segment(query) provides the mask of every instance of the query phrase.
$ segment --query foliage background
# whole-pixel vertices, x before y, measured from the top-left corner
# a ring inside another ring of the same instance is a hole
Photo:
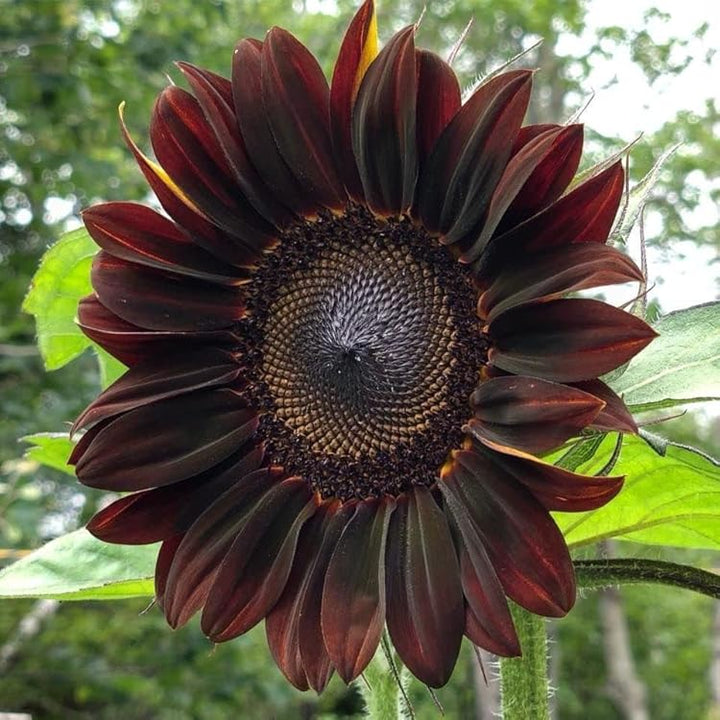
[[[87,521],[103,499],[101,493],[79,489],[70,477],[24,456],[16,438],[38,431],[61,431],[98,390],[97,365],[89,352],[62,369],[46,374],[35,347],[33,321],[19,309],[42,252],[77,221],[78,210],[100,199],[148,199],[145,183],[119,137],[115,108],[125,99],[129,124],[140,145],[147,148],[146,128],[155,95],[168,82],[166,74],[180,82],[171,62],[180,58],[228,74],[231,49],[239,36],[258,36],[274,23],[289,28],[315,51],[328,75],[354,3],[347,0],[320,3],[273,0],[152,1],[148,0],[0,0],[0,564]],[[136,600],[108,603],[69,603],[53,609],[31,634],[21,635],[22,622],[38,610],[33,600],[0,603],[0,710],[26,711],[36,718],[228,718],[242,708],[247,717],[352,717],[361,711],[358,693],[336,681],[321,699],[293,691],[271,663],[261,628],[213,651],[195,625],[173,634],[158,614]],[[583,33],[589,5],[581,0],[459,0],[455,1],[383,0],[379,7],[382,39],[427,9],[419,34],[419,44],[445,52],[456,42],[471,15],[476,20],[457,58],[456,67],[465,86],[542,37],[545,42],[521,61],[539,68],[529,122],[564,121],[586,98],[585,81],[595,62],[610,59],[624,47],[650,83],[683,71],[691,39],[702,41],[708,27],[698,26],[695,38],[673,36],[670,18],[650,8],[647,28],[598,27],[591,46],[574,56],[559,51],[560,39]],[[622,591],[637,675],[647,689],[647,707],[652,718],[703,718],[719,712],[710,677],[717,628],[713,629],[714,602],[677,591],[635,588]],[[708,95],[703,112],[681,112],[634,146],[631,167],[632,178],[642,178],[662,152],[680,140],[684,145],[667,164],[651,199],[650,212],[661,232],[647,240],[666,250],[671,273],[672,249],[680,241],[717,250],[720,245],[717,216],[696,216],[699,205],[720,201],[720,120],[712,88],[696,87],[691,92]],[[598,594],[582,597],[575,612],[556,625],[554,650],[557,718],[626,718],[609,691],[598,613]],[[473,655],[466,647],[452,682],[438,694],[449,718],[483,717],[477,702],[479,676]],[[720,427],[711,415],[699,414],[662,425],[660,431],[717,453]],[[650,555],[712,566],[718,559],[710,553],[655,550]],[[418,717],[437,717],[437,710],[423,687],[410,688]],[[631,139],[588,134],[595,155],[614,151]],[[654,312],[662,310],[662,296],[653,293]],[[649,27],[663,28],[655,38]]]

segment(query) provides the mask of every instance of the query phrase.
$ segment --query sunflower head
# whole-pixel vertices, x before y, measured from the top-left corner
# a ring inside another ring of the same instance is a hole
[[[455,73],[439,56],[415,47],[415,27],[401,29],[379,52],[373,2],[364,2],[345,34],[330,86],[310,52],[288,32],[274,27],[263,40],[243,39],[234,50],[231,79],[179,62],[189,90],[172,85],[159,94],[149,129],[155,161],[139,150],[122,122],[123,135],[166,214],[130,202],[104,203],[84,211],[85,226],[101,248],[92,267],[93,294],[81,302],[78,321],[86,334],[130,368],[78,418],[74,430],[83,432],[71,459],[83,484],[111,491],[132,491],[96,514],[88,527],[99,539],[122,544],[162,542],[156,569],[156,599],[172,627],[180,626],[202,609],[202,629],[216,643],[236,637],[264,619],[271,653],[294,686],[322,691],[335,670],[349,683],[368,665],[385,625],[402,660],[419,679],[435,688],[448,681],[463,637],[501,656],[520,653],[506,598],[540,615],[563,616],[575,602],[574,572],[567,548],[549,512],[599,508],[620,490],[622,477],[581,477],[537,458],[586,430],[634,432],[636,426],[620,398],[598,378],[631,359],[654,337],[642,320],[597,300],[567,296],[579,290],[643,279],[633,262],[606,243],[623,192],[623,170],[619,161],[574,185],[583,139],[581,125],[521,125],[531,94],[531,71],[505,71],[482,83],[463,104]]]

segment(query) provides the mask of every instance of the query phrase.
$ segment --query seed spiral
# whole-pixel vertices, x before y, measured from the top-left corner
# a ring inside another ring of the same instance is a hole
[[[264,410],[260,431],[271,459],[291,473],[306,476],[323,496],[344,499],[398,492],[412,484],[431,485],[449,450],[462,440],[461,426],[469,415],[468,397],[476,385],[485,350],[474,309],[475,295],[468,276],[448,251],[407,220],[379,220],[358,207],[340,217],[328,216],[292,227],[253,280],[254,293],[249,302],[254,328],[255,348],[245,356],[255,358],[253,388]]]

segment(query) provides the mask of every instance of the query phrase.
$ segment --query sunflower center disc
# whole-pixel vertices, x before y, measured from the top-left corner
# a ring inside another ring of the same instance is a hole
[[[475,297],[466,274],[448,252],[407,220],[383,222],[358,207],[339,218],[329,216],[291,228],[253,281],[252,315],[258,329],[257,382],[266,412],[260,430],[272,461],[285,466],[288,472],[304,475],[324,496],[344,499],[399,492],[413,484],[432,484],[448,451],[461,440],[461,426],[469,414],[467,398],[477,382],[483,349],[474,307]]]

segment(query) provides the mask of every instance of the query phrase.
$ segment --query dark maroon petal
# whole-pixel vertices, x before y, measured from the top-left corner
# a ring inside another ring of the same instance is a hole
[[[464,238],[479,227],[487,213],[492,196],[510,155],[512,144],[526,110],[530,95],[532,73],[524,69],[496,76],[480,87],[462,107],[442,133],[424,167],[418,186],[418,212],[425,227],[430,231],[443,235],[443,242],[450,244]]]
[[[507,266],[494,280],[480,299],[478,306],[479,315],[491,321],[505,310],[529,301],[544,300],[559,297],[566,293],[607,285],[643,280],[643,273],[628,256],[612,247],[596,243],[581,243],[523,256],[518,262]]]
[[[76,472],[81,482],[91,487],[115,491],[138,490],[175,483],[202,472],[219,463],[238,449],[256,431],[257,421],[255,411],[247,408],[244,401],[231,390],[222,389],[197,392],[161,401],[131,411],[102,426],[76,464]]]
[[[322,692],[329,681],[334,669],[327,653],[322,635],[320,615],[323,585],[330,557],[353,509],[352,505],[347,503],[341,507],[338,501],[328,501],[319,507],[316,513],[302,529],[292,570],[282,595],[266,619],[266,632],[269,646],[276,662],[288,679],[301,690],[311,687],[318,693]]]
[[[261,61],[263,100],[268,122],[280,153],[290,169],[316,204],[335,210],[344,209],[347,199],[334,164],[329,125],[329,89],[321,68],[311,53],[287,31],[275,27],[268,32],[263,47]]]
[[[513,624],[505,594],[483,547],[479,545],[472,561],[469,552],[463,548],[461,555],[462,578],[464,591],[468,601],[466,608],[465,633],[474,644],[502,657],[515,657],[521,654],[520,644]]]
[[[88,531],[104,542],[127,544],[148,544],[160,541],[172,536],[174,520],[180,505],[185,499],[183,489],[174,485],[158,490],[148,490],[126,496],[112,503],[94,515],[87,526]]]
[[[333,72],[330,94],[330,126],[332,135],[333,149],[339,173],[350,196],[357,201],[362,201],[364,197],[361,183],[352,147],[351,130],[352,111],[360,84],[369,65],[377,54],[377,25],[373,0],[366,0],[357,11],[346,31]]]
[[[79,429],[88,429],[99,422],[144,405],[197,390],[230,383],[237,378],[240,372],[240,366],[232,356],[224,351],[211,348],[191,349],[185,354],[164,359],[154,359],[136,366],[127,372],[100,395],[78,418],[73,425],[72,434]]]
[[[123,119],[121,105],[121,131],[141,170],[162,206],[171,218],[189,233],[194,241],[217,257],[232,265],[246,267],[252,264],[258,254],[236,238],[230,236],[213,223],[176,183],[163,168],[143,154],[131,138]]]
[[[470,263],[477,259],[495,233],[509,206],[526,184],[536,168],[550,151],[557,132],[551,130],[533,139],[515,155],[511,157],[497,184],[481,227],[473,229],[467,237],[459,239],[460,259],[462,263]]]
[[[126,365],[132,366],[159,358],[164,358],[189,351],[199,346],[236,347],[239,339],[232,333],[227,331],[206,332],[160,332],[144,329],[123,320],[106,308],[92,295],[81,300],[78,306],[78,325],[88,337]]]
[[[551,130],[556,131],[560,130],[563,126],[558,124],[542,123],[538,124],[528,125],[520,128],[513,143],[513,147],[511,153],[511,157],[515,155],[524,147],[535,138]]]
[[[584,392],[590,393],[605,403],[604,408],[591,424],[592,428],[600,430],[615,431],[633,434],[637,433],[638,429],[632,415],[621,398],[610,388],[600,380],[590,380],[573,384],[573,386]]]
[[[160,609],[164,609],[164,597],[168,574],[178,548],[184,537],[184,534],[178,534],[163,541],[159,550],[156,562],[155,571],[155,601]]]
[[[108,309],[127,322],[152,330],[169,331],[212,331],[230,327],[245,314],[244,299],[237,288],[232,288],[183,277],[177,274],[152,269],[114,257],[101,250],[93,260],[91,280],[99,300]]]
[[[568,223],[569,227],[564,227],[562,237],[572,237],[572,243],[587,242],[605,243],[608,237],[617,213],[625,188],[622,161],[619,161],[603,172],[591,178],[563,197],[554,206],[554,222]],[[544,246],[566,244],[560,239],[550,240],[549,236],[544,234],[552,232],[548,227],[542,227],[543,237],[535,239],[528,247],[532,249]]]
[[[385,216],[398,215],[407,210],[412,203],[418,169],[416,129],[417,75],[414,41],[414,25],[397,32],[369,67],[361,83],[352,115],[352,144],[367,204],[374,213]]]
[[[166,539],[175,534],[187,531],[194,521],[223,493],[245,476],[259,467],[263,458],[263,449],[247,444],[242,451],[236,453],[221,464],[204,473],[172,485],[138,492],[119,499],[97,513],[87,525],[87,529],[94,535],[105,542],[128,544],[147,544]]]
[[[249,474],[220,496],[215,501],[191,526],[177,550],[167,576],[165,591],[164,611],[168,622],[173,628],[183,625],[204,605],[211,585],[226,554],[246,519],[260,500],[283,476],[280,470],[265,468]]]
[[[486,551],[481,537],[472,522],[466,521],[460,525],[452,514],[452,504],[448,503],[452,525],[459,544],[460,567],[462,587],[466,600],[465,633],[473,643],[489,651],[504,657],[520,655],[520,646],[504,591]],[[439,488],[446,493],[446,488],[442,483]]]
[[[439,485],[463,538],[477,536],[486,550],[507,595],[521,606],[537,614],[551,616],[564,616],[574,604],[576,591],[574,569],[562,535],[548,513],[526,488],[512,479],[487,458],[471,450],[453,451],[453,460],[445,465]]]
[[[481,278],[492,277],[506,264],[525,254],[585,242],[605,243],[617,212],[624,188],[624,173],[621,162],[617,162],[602,172],[575,188],[547,208],[511,230],[493,239],[484,256],[480,258],[476,271]]]
[[[309,483],[300,478],[289,478],[271,488],[250,511],[243,522],[216,575],[208,595],[202,615],[201,626],[206,635],[215,642],[226,641],[246,632],[266,616],[278,600],[284,589],[290,573],[301,528],[318,507]]]
[[[454,534],[458,543],[462,587],[466,602],[465,633],[473,643],[500,656],[507,657],[520,655],[521,650],[504,590],[486,550],[480,530],[469,515],[469,509],[453,495],[448,485],[440,481],[439,487],[445,497],[446,507]]]
[[[388,523],[395,504],[391,497],[364,500],[358,503],[354,514],[345,527],[331,558],[324,584],[321,612],[321,625],[327,651],[339,674],[347,684],[360,674],[371,660],[378,646],[385,622],[385,551]]]
[[[518,657],[522,654],[520,645],[513,625],[510,626],[515,636],[515,646],[510,637],[499,641],[497,637],[501,631],[509,635],[511,629],[492,625],[488,628],[487,618],[480,620],[470,607],[466,605],[466,621],[465,634],[473,644],[501,657]]]
[[[477,453],[485,456],[497,467],[528,488],[540,503],[547,509],[553,511],[578,512],[596,509],[604,505],[617,495],[622,488],[624,477],[586,476],[573,473],[540,460],[524,452],[496,444],[487,440],[482,440],[484,447],[476,446]]]
[[[172,179],[209,220],[231,236],[250,253],[255,252],[258,258],[261,250],[273,245],[276,239],[276,229],[258,214],[240,191],[222,150],[196,99],[189,93],[176,86],[170,86],[161,93],[154,108],[150,128],[151,141],[158,161]]]
[[[307,589],[299,622],[299,638],[301,659],[309,685],[318,693],[322,691],[329,681],[334,670],[324,639],[321,614],[325,581],[331,557],[348,522],[355,510],[354,503],[347,502],[335,509],[334,505],[327,523],[322,543],[316,555],[317,559]]]
[[[178,62],[177,65],[187,79],[207,121],[214,131],[217,142],[224,154],[233,177],[247,199],[262,217],[277,227],[283,227],[292,221],[293,215],[271,191],[262,180],[251,162],[237,123],[234,107],[231,81],[185,62]]]
[[[412,491],[399,497],[388,529],[386,585],[387,601],[387,625],[394,647],[412,674],[430,687],[440,687],[448,681],[456,662],[465,624],[465,616],[459,566],[446,518],[427,489],[416,487]]]
[[[648,345],[656,334],[642,319],[599,301],[586,299],[563,299],[515,307],[499,315],[488,327],[493,346],[489,353],[489,362],[508,372],[534,376],[560,382],[571,382],[596,378],[622,365]]]
[[[319,560],[319,551],[322,544],[329,513],[329,504],[324,504],[319,506],[316,512],[303,527],[299,538],[293,565],[282,595],[267,616],[265,625],[268,645],[276,663],[288,680],[298,689],[307,690],[309,686],[300,651],[299,634],[299,626],[308,589],[315,567]],[[318,624],[318,633],[320,644],[324,646]]]
[[[109,420],[100,423],[89,431],[81,435],[73,448],[67,461],[68,465],[74,466],[85,453],[99,432],[110,424]]]
[[[225,285],[237,285],[248,279],[249,275],[221,261],[193,242],[185,232],[171,221],[150,208],[132,202],[109,202],[96,205],[82,212],[82,216],[87,230],[99,246],[115,257],[143,265]]]
[[[434,53],[422,49],[416,51],[416,59],[418,75],[417,86],[417,134],[418,154],[420,166],[425,162],[439,136],[461,107],[461,94],[458,80],[451,66]]]
[[[603,402],[592,395],[574,388],[533,377],[508,376],[495,378],[482,382],[472,394],[470,399],[474,417],[467,425],[474,436],[531,453],[541,453],[557,447],[591,423],[603,408]]]
[[[509,206],[497,231],[501,233],[520,223],[539,212],[559,198],[569,185],[576,173],[582,153],[583,141],[583,125],[575,124],[558,128],[558,132],[553,132],[551,146]]]
[[[263,43],[253,39],[244,39],[238,43],[233,57],[232,86],[235,110],[240,130],[250,159],[266,186],[289,208],[298,215],[314,215],[318,209],[317,203],[304,190],[281,155],[271,131],[263,102],[261,58]]]

